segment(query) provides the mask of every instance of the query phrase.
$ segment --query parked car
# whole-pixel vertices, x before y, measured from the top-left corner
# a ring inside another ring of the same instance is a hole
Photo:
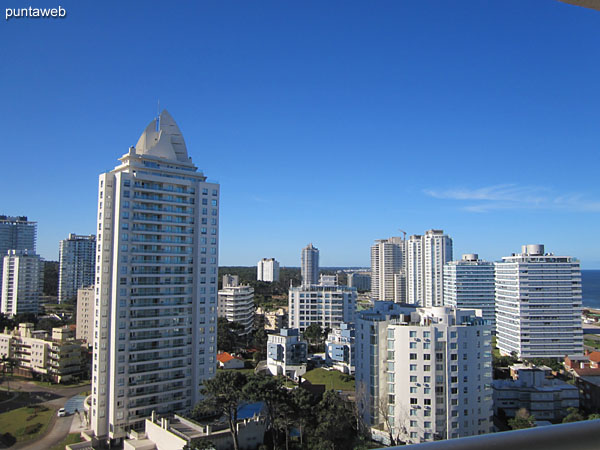
[[[57,416],[59,417],[63,417],[67,416],[67,412],[66,412],[65,408],[60,408],[58,411]]]

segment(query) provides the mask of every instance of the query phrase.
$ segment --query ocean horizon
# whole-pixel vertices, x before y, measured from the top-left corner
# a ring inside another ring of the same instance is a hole
[[[600,270],[582,270],[582,288],[583,306],[596,309],[600,309]]]

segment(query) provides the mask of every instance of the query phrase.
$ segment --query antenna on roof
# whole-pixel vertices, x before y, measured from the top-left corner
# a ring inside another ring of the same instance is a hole
[[[156,131],[157,133],[160,129],[160,101],[158,98],[157,105],[157,110],[156,127]]]

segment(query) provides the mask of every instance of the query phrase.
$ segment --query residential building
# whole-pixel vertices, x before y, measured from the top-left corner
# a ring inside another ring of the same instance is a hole
[[[244,330],[241,334],[247,336],[252,332],[254,321],[254,289],[248,285],[240,285],[238,276],[223,276],[223,285],[222,289],[218,291],[218,316],[226,318],[229,322],[236,322],[243,326]]]
[[[279,308],[273,311],[268,311],[258,307],[255,313],[255,318],[257,321],[260,320],[264,329],[268,331],[278,331],[286,326],[288,314],[287,313],[287,307],[283,308]]]
[[[482,318],[480,310],[461,310],[445,306],[425,308],[388,302],[376,302],[373,308],[358,312],[356,326],[356,393],[359,410],[366,424],[387,431],[396,440],[412,443],[470,436],[487,433],[493,431],[492,414],[492,402],[491,329]]]
[[[412,235],[407,242],[406,247],[407,254],[406,258],[407,272],[407,303],[428,307],[444,305],[443,278],[444,265],[452,259],[452,239],[441,230],[427,230],[424,235]]]
[[[118,444],[129,430],[143,430],[145,419],[154,411],[159,415],[187,411],[199,401],[202,381],[214,376],[216,364],[217,290],[219,219],[219,185],[208,181],[188,156],[186,144],[179,128],[169,113],[165,110],[145,128],[135,147],[131,147],[114,170],[99,176],[96,283],[91,425],[96,438],[105,442],[109,439]]]
[[[59,303],[75,298],[79,288],[93,285],[95,273],[96,235],[83,236],[74,234],[69,234],[68,238],[60,241],[59,252],[59,275],[58,298]]]
[[[264,258],[258,262],[257,267],[257,280],[260,281],[270,282],[279,281],[280,268],[280,264],[273,258]]]
[[[530,358],[549,357],[562,358],[566,355],[574,356],[583,354],[582,306],[581,273],[579,261],[569,256],[556,256],[551,253],[545,253],[543,245],[523,245],[521,253],[505,257],[495,265],[496,277],[496,322],[497,346],[502,354],[508,355],[514,352],[519,358]]]
[[[36,249],[37,223],[29,220],[26,216],[12,216],[0,215],[0,261],[7,254],[9,250],[27,250],[34,255]],[[0,285],[2,282],[2,264],[0,264]]]
[[[356,308],[357,293],[355,288],[337,285],[337,276],[321,275],[319,284],[304,285],[299,287],[291,287],[289,291],[289,327],[299,329],[303,331],[312,324],[319,324],[323,329],[327,328],[331,329],[339,327],[342,322],[353,322]]]
[[[37,314],[39,307],[39,300],[43,287],[43,263],[40,256],[29,250],[8,250],[6,256],[3,257],[2,285],[1,294],[0,312],[12,316],[24,313],[30,313]]]
[[[405,241],[399,237],[392,237],[388,239],[377,240],[371,248],[371,295],[374,301],[393,301],[402,303],[406,302]]]
[[[307,343],[300,338],[300,329],[285,328],[276,333],[268,335],[267,352],[267,367],[270,373],[275,376],[280,375],[288,377],[297,380],[306,373],[307,355],[308,347]]]
[[[335,369],[347,374],[353,374],[355,371],[355,328],[353,323],[341,323],[339,328],[334,328],[328,335],[325,343],[326,351],[326,363]]]
[[[233,369],[243,369],[245,366],[244,359],[234,356],[227,352],[217,353],[217,361],[219,368],[226,370]]]
[[[21,323],[18,327],[11,331],[6,330],[0,334],[0,358],[5,356],[18,362],[13,373],[20,376],[29,377],[35,376],[58,383],[79,379],[86,378],[88,374],[86,352],[80,341],[73,339],[72,330],[68,327],[53,327],[51,336],[47,331],[34,331],[32,323]]]
[[[312,284],[317,284],[319,277],[319,250],[310,243],[307,247],[303,248],[301,256],[301,268],[302,286],[308,286]]]
[[[538,367],[519,364],[510,366],[512,379],[499,379],[493,380],[494,413],[498,415],[503,413],[508,418],[513,418],[518,410],[524,408],[538,420],[560,420],[568,414],[567,409],[571,407],[579,408],[579,391],[577,387],[553,377],[551,369],[545,366]]]
[[[494,263],[478,259],[478,254],[463,254],[461,261],[453,261],[446,264],[443,271],[444,287],[444,303],[449,306],[466,309],[481,309],[483,313],[483,318],[489,322],[492,327],[492,331],[495,332],[495,276]]]
[[[360,292],[366,292],[371,290],[371,286],[372,278],[370,272],[351,272],[347,274],[347,286],[356,288]]]
[[[85,342],[90,346],[93,346],[94,326],[94,308],[95,290],[94,286],[87,287],[78,289],[77,294],[77,304],[76,327],[76,338]]]
[[[160,418],[153,412],[150,418],[146,420],[143,432],[132,432],[124,442],[123,450],[182,450],[191,446],[192,442],[205,441],[206,448],[211,448],[215,450],[229,450],[234,448],[233,439],[227,421],[221,417],[218,421],[197,423],[177,414],[168,418]],[[238,408],[236,426],[238,434],[238,444],[240,450],[253,450],[260,447],[263,443],[267,426],[266,409],[263,403],[244,404]]]

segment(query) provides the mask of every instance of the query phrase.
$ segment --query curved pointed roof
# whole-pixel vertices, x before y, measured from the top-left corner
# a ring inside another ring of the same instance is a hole
[[[182,133],[174,120],[165,108],[160,114],[158,119],[159,123],[157,131],[157,119],[152,120],[141,135],[135,147],[137,154],[145,154],[182,162],[189,162],[186,145]]]

